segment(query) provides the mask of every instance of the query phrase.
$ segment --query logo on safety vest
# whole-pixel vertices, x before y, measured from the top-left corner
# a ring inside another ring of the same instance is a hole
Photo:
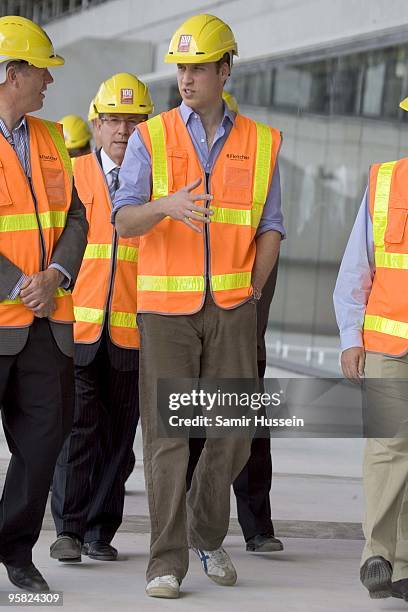
[[[39,155],[40,159],[47,161],[57,161],[57,157],[51,155],[41,154]]]
[[[133,92],[134,90],[130,88],[122,88],[121,91],[121,104],[133,104]]]
[[[242,161],[245,160],[249,160],[249,155],[244,154],[228,153],[227,153],[226,157],[229,159]]]
[[[179,41],[178,48],[178,52],[189,52],[190,50],[190,46],[192,38],[192,35],[181,35]]]

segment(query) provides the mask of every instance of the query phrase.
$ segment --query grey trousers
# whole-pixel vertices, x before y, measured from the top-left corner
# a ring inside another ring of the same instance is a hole
[[[363,479],[365,499],[365,514],[363,526],[366,541],[361,560],[361,566],[370,556],[381,555],[393,565],[393,581],[408,577],[408,487],[408,419],[406,385],[393,385],[392,380],[408,381],[408,356],[397,358],[374,353],[366,353],[365,377],[376,379],[368,393],[368,401],[372,401],[376,410],[382,411],[382,418],[387,414],[387,419],[401,424],[400,434],[392,438],[367,438],[363,468]]]
[[[186,474],[189,457],[188,438],[159,438],[157,434],[157,379],[162,378],[257,378],[256,333],[256,305],[251,301],[231,310],[223,310],[216,306],[208,295],[204,306],[198,313],[191,315],[169,316],[143,313],[138,315],[138,323],[141,336],[140,367],[140,410],[143,438],[144,465],[151,524],[151,538],[150,557],[146,575],[148,581],[160,575],[174,574],[181,582],[188,570],[189,546],[213,551],[221,546],[228,529],[230,510],[230,486],[247,462],[250,454],[251,437],[207,439],[194,474],[190,491],[186,500]]]

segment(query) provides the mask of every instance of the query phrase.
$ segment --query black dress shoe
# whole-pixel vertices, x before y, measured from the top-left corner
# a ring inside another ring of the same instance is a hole
[[[117,559],[118,553],[117,549],[116,549],[107,542],[102,541],[98,540],[99,541],[94,541],[85,543],[82,547],[82,553],[93,559],[97,560],[110,561],[114,561]]]
[[[283,550],[283,545],[281,541],[273,536],[266,534],[258,534],[248,540],[246,544],[246,550],[250,552],[262,553],[279,551]]]
[[[392,585],[392,597],[402,599],[406,602],[408,602],[408,579],[402,579],[391,583],[393,584]]]
[[[369,592],[370,598],[375,599],[379,599],[391,597],[392,593],[392,584],[391,580],[392,576],[392,567],[390,563],[381,556],[372,556],[363,565],[360,570],[360,580]]]
[[[57,539],[50,547],[50,557],[56,559],[61,562],[71,562],[69,563],[81,562],[81,542],[77,537],[64,534],[60,534]]]
[[[32,562],[29,566],[19,567],[12,566],[4,563],[10,582],[14,585],[24,590],[32,592],[47,592],[50,590],[48,584]]]

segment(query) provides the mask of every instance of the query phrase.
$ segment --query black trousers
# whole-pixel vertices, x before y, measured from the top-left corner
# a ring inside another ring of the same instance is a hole
[[[0,505],[0,558],[15,567],[27,565],[32,561],[32,549],[38,539],[44,515],[49,490],[57,458],[66,437],[71,429],[74,405],[74,383],[73,360],[62,353],[56,345],[47,320],[35,318],[29,332],[27,343],[18,355],[0,356],[0,398],[3,426],[9,449],[12,455],[8,468]]]
[[[92,362],[84,366],[75,365],[75,413],[73,429],[58,459],[54,477],[51,507],[57,533],[67,532],[75,534],[84,542],[98,540],[111,541],[122,521],[124,503],[125,487],[139,415],[138,384],[138,367],[124,371],[113,367],[108,348],[109,338],[105,333]]]

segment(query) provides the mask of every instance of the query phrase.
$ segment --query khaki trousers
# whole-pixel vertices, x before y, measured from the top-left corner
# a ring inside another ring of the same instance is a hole
[[[393,581],[408,577],[408,503],[404,501],[408,475],[408,434],[406,433],[408,417],[408,396],[400,391],[405,391],[401,385],[392,386],[392,382],[386,379],[394,379],[408,380],[408,355],[401,358],[390,357],[377,353],[366,353],[365,378],[376,378],[379,382],[374,383],[372,394],[368,383],[367,401],[375,404],[374,410],[380,409],[395,422],[399,419],[401,423],[401,437],[383,438],[368,438],[366,443],[363,467],[363,480],[366,510],[363,526],[366,542],[362,556],[361,565],[370,557],[376,555],[384,556],[393,566]]]
[[[211,297],[207,296],[204,306],[198,313],[192,315],[168,316],[142,313],[137,316],[141,338],[140,367],[140,410],[143,438],[144,465],[151,524],[151,544],[147,575],[148,581],[160,575],[173,574],[181,581],[187,572],[189,559],[189,546],[213,551],[221,546],[228,529],[230,510],[230,486],[246,464],[250,454],[251,437],[207,439],[193,476],[191,488],[186,500],[186,475],[189,457],[189,443],[187,438],[159,438],[157,434],[157,379],[162,378],[257,378],[256,333],[256,305],[251,301],[231,310],[222,310],[215,305]]]

